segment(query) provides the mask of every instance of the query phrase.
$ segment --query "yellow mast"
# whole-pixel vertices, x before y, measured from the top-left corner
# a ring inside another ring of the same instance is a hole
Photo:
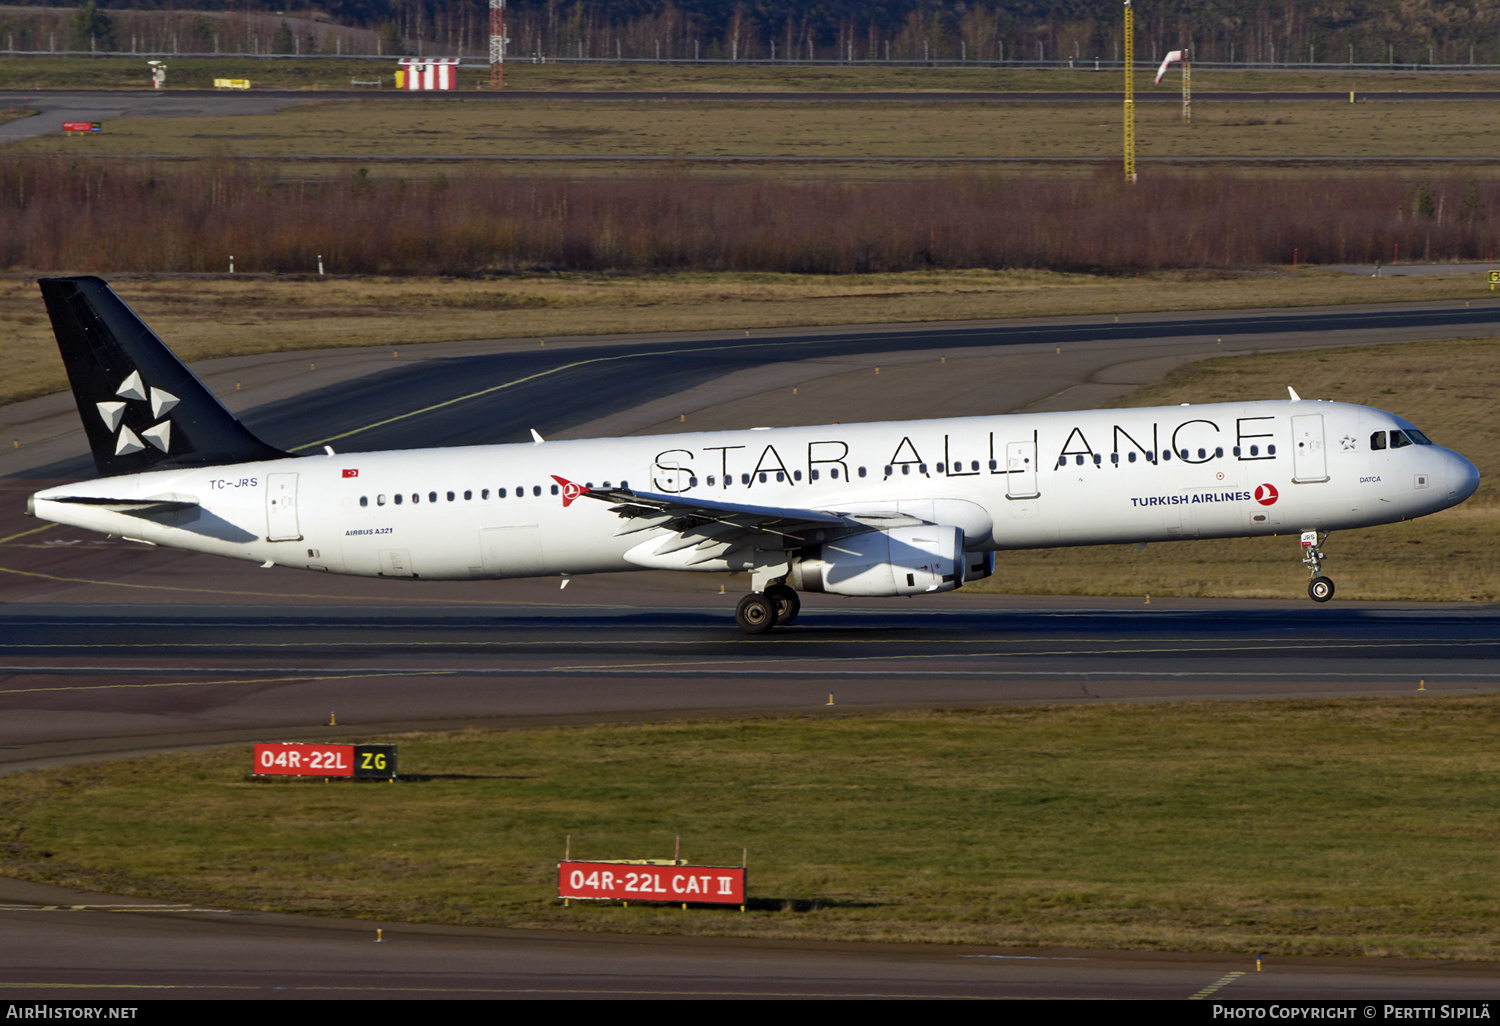
[[[1191,54],[1189,49],[1183,49],[1183,78],[1182,91],[1183,99],[1182,122],[1186,124],[1191,123]]]
[[[1135,162],[1135,127],[1133,73],[1134,50],[1133,41],[1133,9],[1130,0],[1124,0],[1124,174],[1126,183],[1134,183],[1137,178]]]

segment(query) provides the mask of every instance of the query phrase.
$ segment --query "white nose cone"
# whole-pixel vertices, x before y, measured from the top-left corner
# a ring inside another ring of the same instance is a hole
[[[1455,504],[1462,502],[1474,494],[1480,481],[1480,476],[1476,466],[1466,458],[1451,451],[1448,472],[1448,498]]]

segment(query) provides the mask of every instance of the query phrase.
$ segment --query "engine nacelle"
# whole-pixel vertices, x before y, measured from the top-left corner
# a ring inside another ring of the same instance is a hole
[[[964,534],[958,527],[943,525],[921,525],[868,531],[819,546],[816,556],[804,556],[792,565],[789,583],[797,590],[852,596],[883,597],[950,591],[962,585],[965,571]]]

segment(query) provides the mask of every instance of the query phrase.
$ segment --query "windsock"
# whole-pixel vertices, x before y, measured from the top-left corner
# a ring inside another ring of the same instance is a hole
[[[1167,53],[1160,66],[1154,81],[1158,85],[1162,78],[1166,73],[1170,64],[1183,59],[1183,51],[1179,50],[1174,50]]]

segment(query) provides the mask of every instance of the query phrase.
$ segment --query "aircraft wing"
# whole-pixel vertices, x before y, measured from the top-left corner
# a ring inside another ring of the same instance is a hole
[[[699,557],[687,560],[688,564],[724,557],[740,549],[785,550],[826,542],[867,530],[919,524],[925,521],[895,511],[847,513],[838,511],[764,506],[707,499],[691,496],[642,492],[619,488],[588,489],[554,476],[564,487],[564,503],[585,497],[609,503],[612,511],[624,520],[616,536],[662,528],[679,536],[654,548],[655,556],[663,556],[696,545]]]

